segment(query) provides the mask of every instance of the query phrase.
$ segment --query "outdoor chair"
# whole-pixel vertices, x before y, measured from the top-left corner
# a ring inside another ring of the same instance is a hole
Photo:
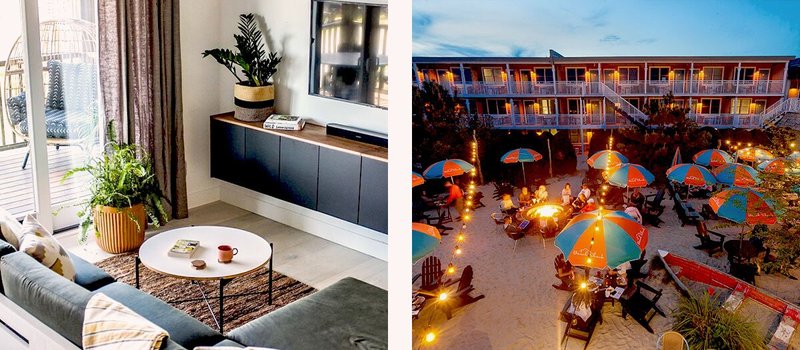
[[[587,320],[584,320],[580,317],[568,312],[572,298],[570,298],[565,305],[561,313],[561,319],[567,323],[566,328],[561,340],[561,344],[566,347],[567,338],[573,338],[585,341],[584,350],[588,347],[595,328],[598,322],[602,323],[602,303],[594,303],[591,308],[592,314]]]
[[[621,299],[623,318],[625,318],[629,315],[632,317],[647,330],[651,333],[654,333],[649,324],[650,320],[657,314],[666,317],[665,313],[656,305],[662,294],[662,290],[658,290],[640,281],[636,281],[636,292],[627,299]],[[649,297],[644,293],[653,295]]]
[[[483,197],[484,199],[483,193],[479,191],[480,192],[476,192],[473,198],[474,208],[476,209],[481,207],[485,207],[485,205],[482,201]]]
[[[493,213],[489,215],[491,216],[490,217],[494,222],[496,224],[495,229],[495,233],[499,232],[504,230],[503,226],[504,224],[505,215],[501,213]]]
[[[448,296],[448,298],[444,300],[438,300],[437,303],[446,315],[448,320],[452,318],[452,312],[457,309],[465,306],[484,298],[484,295],[480,295],[476,297],[470,296],[470,292],[474,290],[474,286],[472,285],[473,275],[473,268],[468,264],[464,269],[460,278],[458,286],[455,292]]]
[[[660,216],[663,212],[665,208],[662,204],[664,198],[665,192],[665,188],[660,188],[655,194],[647,195],[645,196],[645,200],[644,211],[656,216],[656,217]]]
[[[505,227],[505,231],[508,237],[514,240],[514,247],[512,251],[514,254],[519,240],[525,237],[525,232],[521,229],[515,225],[510,225],[507,227]]]
[[[555,276],[557,278],[561,281],[561,284],[553,284],[552,286],[557,289],[570,291],[575,289],[578,286],[574,283],[575,281],[575,273],[574,268],[570,262],[565,259],[563,253],[559,253],[554,259],[554,267],[556,271]]]
[[[700,221],[695,224],[697,231],[696,237],[700,238],[701,244],[693,248],[701,250],[706,250],[711,257],[714,253],[722,251],[725,239],[724,235],[708,229],[704,221]],[[716,239],[712,238],[712,235],[718,238]]]
[[[450,281],[443,281],[444,271],[440,259],[434,256],[430,256],[424,260],[421,274],[416,277],[422,279],[421,283],[420,290],[425,292],[427,298],[436,294],[434,294],[441,286]]]
[[[646,249],[642,251],[639,259],[630,262],[631,268],[626,271],[626,275],[628,279],[628,284],[631,285],[634,278],[643,278],[647,276],[647,273],[642,273],[641,270],[643,266],[647,263],[648,259],[646,259]]]
[[[680,333],[673,331],[667,331],[660,336],[657,341],[657,350],[688,350],[690,349],[687,341]]]

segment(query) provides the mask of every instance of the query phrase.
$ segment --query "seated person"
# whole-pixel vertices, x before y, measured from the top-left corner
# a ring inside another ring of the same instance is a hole
[[[547,202],[549,195],[545,186],[541,184],[535,192],[534,197],[534,203],[536,204],[543,203]]]
[[[529,192],[527,187],[522,187],[521,192],[518,198],[518,200],[520,207],[524,207],[527,206],[531,204],[531,196]]]
[[[458,212],[458,217],[455,219],[459,221],[464,208],[464,204],[463,193],[459,186],[447,181],[444,185],[449,193],[448,197],[445,199],[444,206],[449,206],[454,204],[457,212]]]
[[[628,204],[634,206],[640,211],[641,211],[644,205],[645,201],[645,196],[638,190],[640,189],[634,189],[630,197],[629,203],[631,204]]]
[[[624,286],[628,285],[627,271],[631,269],[631,265],[630,262],[625,262],[613,269],[608,271],[608,278],[613,280],[615,285],[620,286]]]
[[[516,213],[517,209],[518,209],[514,204],[511,198],[511,194],[504,194],[501,201],[500,205],[501,211],[505,214],[509,215],[515,213]]]
[[[636,206],[632,205],[623,205],[624,211],[627,214],[637,221],[640,225],[641,224],[643,223],[643,219],[641,214],[639,210]]]
[[[576,211],[580,211],[587,203],[587,197],[582,193],[580,193],[578,197],[573,201],[572,206]]]
[[[563,253],[560,253],[555,257],[554,262],[554,266],[556,270],[555,276],[561,281],[561,284],[553,284],[552,286],[557,289],[565,290],[569,291],[574,290],[576,286],[575,281],[575,276],[574,269],[570,262],[565,260]]]
[[[547,238],[555,237],[558,233],[558,225],[556,217],[539,217],[539,229],[542,237]]]
[[[581,187],[581,192],[580,190],[579,194],[583,194],[585,199],[591,198],[591,191],[589,188],[588,184],[583,184]]]
[[[582,213],[590,212],[595,210],[599,208],[598,207],[595,203],[595,200],[592,198],[590,198],[580,211]]]
[[[517,233],[522,233],[523,231],[519,226],[517,223],[515,223],[512,216],[508,216],[504,217],[504,222],[503,226],[505,231],[508,233],[516,234]]]

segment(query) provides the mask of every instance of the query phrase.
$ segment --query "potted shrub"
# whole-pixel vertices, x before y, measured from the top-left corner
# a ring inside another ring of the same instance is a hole
[[[730,312],[722,307],[722,303],[715,297],[705,292],[703,294],[697,295],[684,296],[679,300],[677,309],[672,312],[673,323],[672,328],[683,335],[692,349],[766,349],[766,343],[756,324],[745,316]]]
[[[150,157],[142,148],[136,145],[120,144],[116,142],[110,123],[108,135],[110,142],[106,145],[105,152],[99,157],[95,157],[84,166],[70,170],[64,175],[65,179],[77,173],[87,173],[91,175],[89,199],[79,205],[85,206],[79,212],[81,231],[80,242],[86,242],[88,230],[93,227],[97,238],[97,242],[101,249],[110,253],[120,253],[138,248],[143,242],[148,220],[156,227],[167,221],[168,217],[161,201],[164,197],[157,182]]]
[[[238,81],[234,87],[235,118],[244,121],[262,121],[274,112],[274,87],[270,80],[277,71],[277,66],[282,59],[276,52],[265,52],[262,40],[263,35],[259,29],[254,14],[240,14],[238,27],[241,34],[234,34],[236,52],[229,49],[215,49],[203,51],[203,57],[211,56],[233,74]],[[242,79],[237,72],[237,65],[246,79]]]

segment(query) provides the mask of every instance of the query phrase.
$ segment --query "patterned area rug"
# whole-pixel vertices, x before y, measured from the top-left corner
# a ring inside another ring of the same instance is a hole
[[[224,305],[224,320],[226,332],[315,292],[314,288],[274,271],[273,276],[273,304],[269,306],[267,293],[248,296],[226,297]],[[202,298],[201,288],[209,298],[209,302],[216,316],[219,310],[218,297],[219,281],[204,282],[194,285],[188,280],[165,276],[152,271],[142,265],[140,269],[140,289],[164,301],[194,298]],[[125,253],[101,261],[95,264],[120,282],[135,285],[134,264],[134,253]],[[264,268],[254,273],[237,278],[225,286],[225,295],[268,290],[268,274]],[[215,329],[217,327],[205,302],[201,300],[196,302],[169,303]]]

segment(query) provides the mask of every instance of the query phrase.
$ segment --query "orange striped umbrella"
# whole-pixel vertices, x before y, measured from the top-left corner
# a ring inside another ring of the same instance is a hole
[[[668,179],[692,186],[703,186],[716,184],[716,180],[712,173],[706,168],[696,164],[683,163],[675,165],[668,169],[666,173]]]
[[[623,155],[619,152],[611,150],[603,150],[598,152],[597,152],[587,159],[589,166],[595,169],[612,169],[620,166],[625,163],[628,163],[628,158]]]
[[[768,201],[759,192],[746,188],[733,187],[714,194],[709,201],[709,205],[716,214],[724,218],[740,224],[744,223],[749,225],[762,224],[773,224],[777,222],[777,217]]]
[[[775,158],[773,154],[766,150],[758,147],[746,147],[736,152],[737,158],[748,162],[761,161],[773,159]]]
[[[784,175],[787,173],[794,175],[800,173],[800,165],[797,161],[788,160],[784,158],[776,158],[776,159],[764,161],[757,166],[757,169],[764,172],[776,174],[780,175]]]
[[[423,176],[427,179],[442,178],[447,178],[461,175],[475,168],[472,164],[460,159],[447,159],[435,163],[431,165],[423,172]]]
[[[648,242],[648,230],[624,212],[599,209],[591,212],[579,214],[568,223],[555,239],[555,244],[573,265],[594,268],[616,267],[623,263],[638,259]]]
[[[425,180],[423,176],[417,173],[413,172],[412,173],[412,187],[415,187],[421,185],[425,183]]]
[[[754,186],[762,181],[758,177],[758,171],[751,167],[750,166],[738,163],[728,163],[715,168],[712,172],[719,183],[726,184],[731,186],[748,187]]]
[[[698,152],[693,157],[694,163],[710,167],[715,167],[720,166],[724,164],[733,162],[733,158],[727,152],[717,149],[709,149]]]

